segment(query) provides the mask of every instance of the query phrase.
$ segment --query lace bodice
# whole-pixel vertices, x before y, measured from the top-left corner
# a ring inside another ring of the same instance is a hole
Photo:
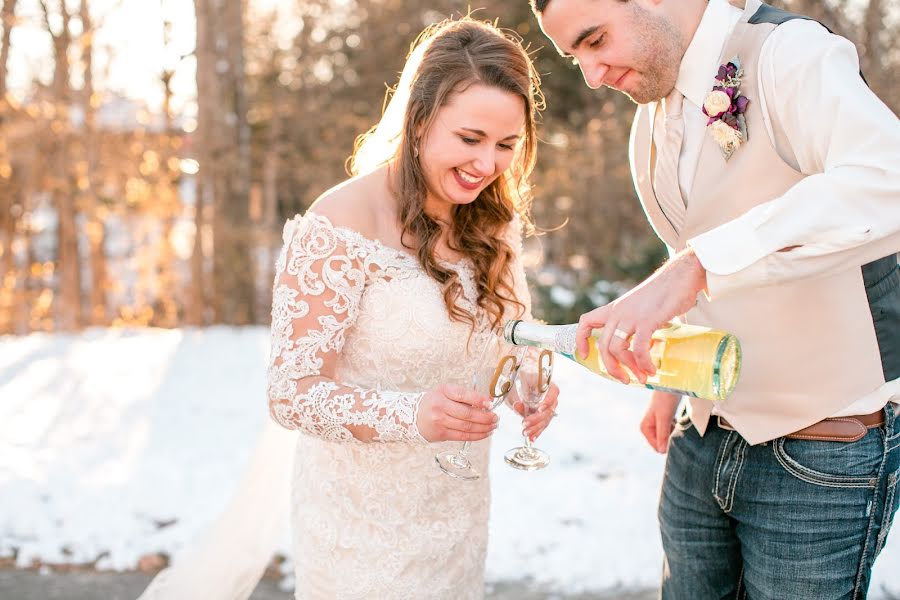
[[[412,300],[423,291],[440,294],[440,285],[426,276],[415,257],[346,228],[336,227],[325,217],[312,213],[289,221],[284,228],[284,246],[277,261],[272,312],[272,342],[268,381],[268,394],[271,416],[281,425],[333,441],[424,442],[416,427],[417,407],[425,391],[438,383],[458,381],[458,358],[469,350],[468,324],[451,321],[443,303],[399,303],[383,296]],[[457,271],[464,292],[460,301],[469,312],[476,313],[477,291],[468,261],[443,264]],[[466,329],[465,345],[456,334]],[[438,367],[438,371],[418,367],[425,364]],[[403,319],[406,327],[397,327],[398,317]],[[518,231],[512,241],[520,246]],[[387,310],[404,312],[388,316]],[[376,373],[380,381],[371,380]]]

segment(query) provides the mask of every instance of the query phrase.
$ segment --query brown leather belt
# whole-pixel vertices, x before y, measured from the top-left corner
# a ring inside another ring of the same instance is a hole
[[[843,417],[828,418],[793,433],[785,435],[785,438],[807,440],[842,442],[854,442],[865,436],[869,429],[880,427],[884,422],[884,411],[880,410],[869,414]],[[724,417],[718,416],[718,426],[724,430],[736,431]]]

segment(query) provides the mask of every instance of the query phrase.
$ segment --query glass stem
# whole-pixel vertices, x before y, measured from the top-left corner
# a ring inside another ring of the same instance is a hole
[[[470,443],[469,441],[465,441],[459,451],[459,454],[463,459],[468,460],[468,455],[467,457],[469,446],[470,448]]]
[[[532,443],[529,437],[523,428],[523,436],[525,443],[526,453],[531,453],[532,447]],[[524,419],[534,413],[534,410],[526,405],[524,411],[523,423],[524,423]]]

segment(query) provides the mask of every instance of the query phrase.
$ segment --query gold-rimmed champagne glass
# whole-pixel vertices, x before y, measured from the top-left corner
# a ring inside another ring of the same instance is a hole
[[[523,419],[535,413],[550,387],[553,369],[553,353],[548,350],[542,350],[538,356],[536,368],[530,370],[528,365],[524,366],[515,381],[515,385],[518,398],[523,404]],[[508,450],[504,456],[505,462],[515,468],[523,470],[534,470],[546,467],[550,461],[549,455],[545,451],[535,448],[523,429],[524,445]]]
[[[520,365],[527,348],[515,346],[505,341],[498,331],[490,333],[480,349],[470,383],[473,389],[487,394],[491,399],[491,412],[502,403],[513,388]],[[475,480],[480,478],[480,473],[472,464],[468,456],[470,442],[466,441],[459,450],[446,450],[435,455],[435,460],[443,472],[453,477],[466,480]]]

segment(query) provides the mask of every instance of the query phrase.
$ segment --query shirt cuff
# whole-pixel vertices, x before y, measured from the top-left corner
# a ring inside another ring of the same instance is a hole
[[[770,280],[769,261],[764,259],[755,263],[749,267],[738,272],[726,275],[720,275],[707,271],[706,276],[707,287],[704,293],[707,299],[712,302],[737,291],[765,284]],[[702,265],[704,260],[700,259]]]
[[[687,245],[692,248],[706,271],[715,275],[732,275],[747,268],[771,253],[771,249],[761,243],[754,224],[747,223],[745,218],[738,218],[697,236],[687,241]]]

